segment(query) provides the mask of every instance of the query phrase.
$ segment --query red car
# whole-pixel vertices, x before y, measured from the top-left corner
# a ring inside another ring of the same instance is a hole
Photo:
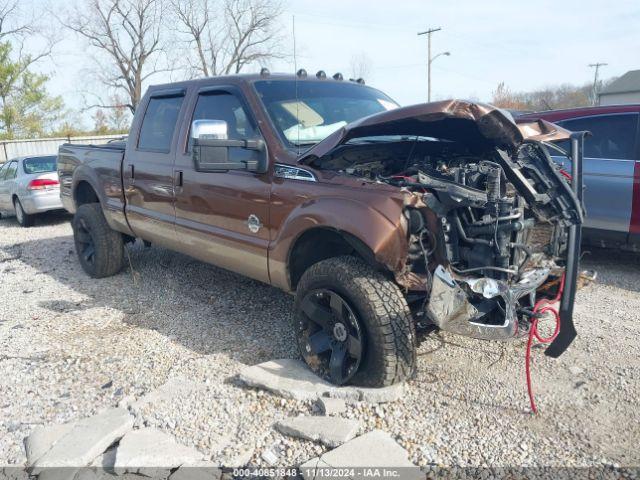
[[[612,246],[639,249],[640,243],[640,104],[590,107],[529,113],[517,117],[518,122],[542,119],[552,122],[572,131],[588,130],[593,134],[585,140],[584,163],[583,167],[585,190],[586,218],[583,233],[586,243],[603,246]],[[560,155],[554,159],[563,162],[570,171],[569,161]],[[557,145],[568,151],[568,141],[560,141]]]

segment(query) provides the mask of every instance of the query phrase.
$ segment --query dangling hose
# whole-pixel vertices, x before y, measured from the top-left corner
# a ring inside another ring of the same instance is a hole
[[[527,387],[531,408],[533,413],[537,413],[532,386],[530,366],[531,358],[531,350],[534,338],[544,344],[552,342],[557,336],[560,330],[560,316],[558,311],[551,305],[561,300],[565,282],[565,274],[563,273],[560,282],[559,288],[556,296],[551,300],[544,298],[536,302],[533,311],[534,315],[532,319],[528,339],[526,350],[525,360]],[[553,334],[549,337],[542,337],[537,330],[539,318],[547,312],[551,312],[555,318],[555,328]]]

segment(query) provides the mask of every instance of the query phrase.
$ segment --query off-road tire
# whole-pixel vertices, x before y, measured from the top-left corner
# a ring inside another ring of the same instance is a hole
[[[25,228],[31,227],[34,223],[35,215],[31,215],[26,213],[23,208],[19,199],[15,198],[13,202],[17,220],[20,225]]]
[[[93,278],[102,278],[114,275],[122,269],[124,254],[124,244],[122,234],[111,229],[108,224],[101,209],[101,205],[97,203],[92,203],[79,206],[74,216],[72,223],[74,235],[74,242],[80,263],[84,271]],[[85,258],[82,253],[83,244],[79,237],[86,229],[94,245],[94,253],[92,262]]]
[[[308,292],[320,289],[327,289],[338,293],[352,308],[364,333],[363,357],[357,371],[348,383],[359,386],[370,387],[383,387],[404,381],[414,375],[416,366],[416,340],[415,329],[410,310],[402,293],[395,283],[357,257],[349,256],[340,256],[321,261],[311,266],[303,275],[297,287],[294,309],[294,327],[299,339],[305,320],[305,315],[301,308],[302,300]],[[299,340],[300,351],[304,356],[302,344]]]

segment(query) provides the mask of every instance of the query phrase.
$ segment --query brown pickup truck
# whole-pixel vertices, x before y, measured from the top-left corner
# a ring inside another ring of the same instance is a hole
[[[301,354],[312,370],[333,383],[383,387],[410,377],[416,365],[416,327],[435,328],[483,339],[508,340],[526,334],[536,316],[535,301],[554,297],[564,284],[560,306],[561,329],[546,354],[559,356],[576,335],[572,319],[583,212],[580,164],[582,137],[542,120],[516,125],[509,114],[486,104],[450,100],[401,108],[385,94],[360,82],[344,81],[341,76],[272,75],[265,71],[258,75],[219,77],[151,87],[138,107],[127,141],[99,146],[64,145],[60,147],[58,165],[63,205],[72,213],[76,249],[83,269],[94,278],[114,275],[122,268],[124,245],[137,239],[171,249],[295,293],[295,328]],[[572,178],[550,159],[546,141],[571,138]]]

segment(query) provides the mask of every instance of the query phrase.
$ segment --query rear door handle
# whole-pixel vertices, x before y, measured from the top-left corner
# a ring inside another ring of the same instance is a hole
[[[183,171],[176,171],[175,174],[175,185],[178,187],[182,187],[183,185]]]

